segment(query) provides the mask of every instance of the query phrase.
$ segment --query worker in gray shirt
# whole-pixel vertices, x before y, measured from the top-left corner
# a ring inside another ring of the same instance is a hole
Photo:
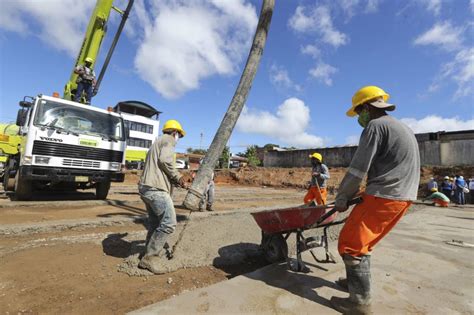
[[[367,314],[371,313],[370,284],[370,256],[374,247],[395,225],[405,213],[413,201],[416,200],[420,176],[420,159],[417,141],[412,131],[405,125],[385,112],[395,110],[395,105],[387,103],[389,95],[379,87],[373,86],[366,86],[357,91],[352,98],[352,106],[346,114],[351,117],[358,115],[358,122],[364,128],[360,140],[359,145],[346,174],[341,183],[336,198],[335,209],[340,212],[345,212],[348,208],[347,204],[350,199],[354,198],[363,179],[367,176],[367,182],[366,189],[362,196],[363,201],[353,209],[340,233],[338,244],[338,250],[344,261],[346,270],[346,278],[340,278],[336,283],[349,291],[349,298],[332,297],[331,302],[334,308],[342,313],[361,314]]]
[[[139,190],[140,196],[146,206],[148,214],[148,232],[146,238],[146,252],[139,262],[139,267],[150,271],[156,274],[161,274],[169,271],[166,265],[167,259],[162,255],[163,249],[170,234],[174,232],[176,227],[176,215],[174,205],[170,193],[172,185],[180,186],[187,189],[187,184],[175,167],[175,147],[179,138],[183,137],[185,133],[179,122],[175,120],[169,120],[164,124],[163,131],[163,135],[154,142],[148,151],[143,172],[139,182]]]

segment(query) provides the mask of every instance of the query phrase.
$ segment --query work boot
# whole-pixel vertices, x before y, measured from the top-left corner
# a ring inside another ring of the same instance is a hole
[[[347,278],[347,282],[349,294],[349,298],[331,297],[331,303],[334,309],[344,314],[372,314],[371,309],[370,280],[370,256],[353,257],[345,254],[343,258],[345,263]]]
[[[212,208],[212,204],[208,204],[206,208],[207,211],[214,211]]]
[[[347,292],[348,292],[348,283],[347,278],[341,277],[339,279],[335,281],[336,284]]]
[[[167,263],[166,259],[156,256],[145,255],[140,261],[138,265],[138,267],[142,269],[146,269],[155,274],[164,274],[169,272],[169,270],[166,265],[167,265]]]
[[[160,256],[163,250],[163,248],[166,243],[168,236],[168,234],[160,231],[155,230],[152,234],[148,241],[146,245],[146,251],[145,256]]]

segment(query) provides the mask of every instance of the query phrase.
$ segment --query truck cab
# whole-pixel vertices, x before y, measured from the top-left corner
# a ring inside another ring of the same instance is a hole
[[[39,95],[34,98],[20,102],[20,108],[17,118],[17,124],[20,128],[19,135],[23,137],[19,152],[15,155],[10,157],[5,170],[4,185],[5,190],[14,191],[17,200],[30,200],[34,189],[80,189],[95,188],[97,199],[106,199],[111,182],[124,182],[122,167],[124,163],[127,133],[121,115],[110,111],[54,97]]]

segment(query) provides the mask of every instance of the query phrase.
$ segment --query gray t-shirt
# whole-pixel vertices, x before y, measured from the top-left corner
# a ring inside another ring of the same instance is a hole
[[[311,184],[312,186],[316,186],[316,180],[320,188],[326,188],[326,183],[330,176],[328,168],[326,165],[321,163],[316,165],[312,167],[312,173],[319,173],[319,176],[316,176],[312,175],[311,180]]]
[[[378,197],[395,200],[409,201],[416,200],[420,176],[420,161],[418,143],[411,129],[407,126],[391,116],[386,115],[370,121],[361,136],[358,148],[352,160],[347,173],[341,183],[336,199],[336,206],[344,206],[357,192],[362,179],[367,175],[367,182],[366,193]]]
[[[139,182],[139,186],[146,186],[163,191],[170,192],[171,186],[173,184],[177,184],[181,176],[175,167],[175,152],[176,140],[170,135],[164,134],[154,141],[147,154],[143,172]]]

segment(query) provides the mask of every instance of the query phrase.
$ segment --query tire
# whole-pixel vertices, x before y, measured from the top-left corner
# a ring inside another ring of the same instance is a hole
[[[271,235],[267,234],[263,234],[262,243],[262,247],[264,252],[264,256],[266,260],[270,263],[275,263],[284,261],[288,256],[288,246],[284,237],[280,234],[275,234]]]
[[[16,199],[20,201],[27,201],[32,199],[33,190],[33,186],[32,181],[24,179],[20,174],[20,170],[18,170],[15,177],[15,182],[14,186],[15,194]]]
[[[103,200],[105,200],[107,197],[111,184],[110,182],[100,182],[96,183],[96,199]]]

